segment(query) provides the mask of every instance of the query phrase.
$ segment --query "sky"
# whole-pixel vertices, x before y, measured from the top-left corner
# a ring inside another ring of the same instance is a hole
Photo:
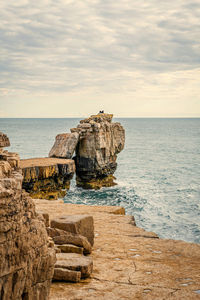
[[[37,1],[23,0],[11,1],[0,1],[0,117],[86,117],[101,110],[113,114],[117,117],[200,117],[200,0],[194,0],[117,0],[43,0]]]

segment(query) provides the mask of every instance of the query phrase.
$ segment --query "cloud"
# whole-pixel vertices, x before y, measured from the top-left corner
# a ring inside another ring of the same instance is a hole
[[[116,1],[112,0],[59,0],[55,1],[49,0],[42,0],[35,2],[28,0],[20,0],[13,2],[3,0],[0,4],[0,88],[17,94],[58,93],[68,93],[76,91],[93,90],[109,93],[118,92],[139,93],[142,86],[150,85],[155,88],[162,83],[160,78],[164,76],[170,81],[165,81],[166,86],[171,84],[170,76],[174,77],[177,72],[193,72],[193,77],[200,66],[200,6],[198,1],[178,0],[174,1],[144,0],[131,1],[127,0]]]

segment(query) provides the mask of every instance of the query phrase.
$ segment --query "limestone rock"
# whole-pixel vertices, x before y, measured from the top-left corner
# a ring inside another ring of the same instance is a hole
[[[93,251],[94,269],[91,278],[84,283],[70,285],[56,282],[52,284],[50,298],[51,300],[64,299],[94,299],[107,299],[111,300],[122,299],[144,299],[152,300],[157,299],[161,300],[168,299],[178,300],[199,299],[199,293],[200,279],[199,275],[200,265],[200,245],[186,242],[158,238],[156,234],[144,230],[136,226],[132,216],[123,215],[124,211],[120,207],[116,207],[80,205],[61,203],[58,206],[56,203],[43,200],[41,201],[35,201],[38,209],[45,210],[49,213],[51,219],[55,219],[62,214],[68,214],[72,213],[93,215],[95,223],[95,242]]]
[[[42,211],[37,211],[37,212],[40,216],[41,214],[44,220],[45,226],[48,227],[49,227],[50,223],[49,218],[49,214]]]
[[[124,129],[120,123],[112,123],[112,115],[108,114],[97,114],[99,115],[94,115],[87,119],[80,121],[80,123],[77,127],[79,134],[79,143],[77,144],[75,161],[76,165],[77,185],[85,188],[89,188],[98,189],[103,186],[111,186],[115,184],[113,175],[117,167],[117,154],[123,150],[125,142],[125,133]]]
[[[72,133],[70,133],[60,134],[56,136],[56,139],[54,144],[49,154],[49,157],[65,158],[70,159],[72,158],[74,152],[78,142],[79,138],[79,134],[76,132]]]
[[[69,216],[63,216],[59,218],[51,220],[51,227],[53,228],[57,228],[66,231],[76,234],[79,234],[86,237],[92,246],[93,246],[94,242],[94,228],[93,217],[88,215],[71,215]]]
[[[58,245],[69,244],[84,248],[83,249],[83,253],[85,254],[89,254],[92,252],[92,248],[87,238],[79,234],[73,234],[73,233],[62,230],[56,228],[52,228],[48,227],[47,230],[49,237],[50,235],[58,248]]]
[[[20,166],[22,170],[24,178],[23,179],[23,188],[28,192],[29,192],[32,198],[55,199],[59,197],[64,197],[66,193],[70,186],[70,181],[72,178],[75,171],[75,164],[73,160],[66,159],[52,158],[36,158],[34,159],[26,159],[20,161]]]
[[[66,269],[74,271],[80,271],[81,273],[81,278],[86,278],[90,276],[92,272],[93,268],[93,263],[91,257],[85,256],[79,254],[73,253],[57,253],[56,256],[57,260],[55,266],[55,270],[59,268]]]
[[[7,147],[11,146],[10,145],[10,143],[9,139],[6,134],[5,134],[1,132],[0,133],[0,148]]]
[[[22,189],[22,175],[17,166],[18,156],[4,151],[0,158],[0,246],[0,296],[1,300],[16,299],[14,300],[29,299],[48,299],[50,285],[54,270],[55,258],[55,251],[49,238],[44,224],[38,216],[35,210],[35,206],[31,198]],[[13,159],[10,161],[9,157]]]
[[[79,282],[81,279],[81,272],[79,271],[75,271],[69,270],[65,268],[55,268],[54,273],[53,279],[54,281],[58,281],[75,282]]]
[[[49,154],[50,157],[55,157],[72,158],[74,152],[76,149],[76,155],[74,158],[76,166],[76,181],[77,185],[86,189],[99,189],[102,187],[109,187],[116,184],[114,181],[115,177],[113,175],[117,167],[117,154],[123,150],[125,142],[125,131],[121,124],[117,122],[112,124],[113,115],[111,114],[99,113],[81,121],[76,128],[71,128],[71,133],[61,134],[57,135],[55,143]]]
[[[61,245],[56,245],[58,249],[59,248],[60,249],[62,253],[76,253],[84,255],[83,254],[83,249],[84,248],[80,247],[70,244],[63,244]]]

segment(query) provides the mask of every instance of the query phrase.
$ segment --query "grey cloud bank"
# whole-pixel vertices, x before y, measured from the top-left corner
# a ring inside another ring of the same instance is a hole
[[[199,1],[190,1],[182,0],[161,2],[157,0],[146,1],[142,0],[134,1],[122,0],[117,2],[113,0],[63,1],[42,0],[38,3],[25,0],[20,0],[14,3],[6,2],[0,2],[0,104],[1,116],[23,116],[34,99],[35,103],[39,102],[41,106],[49,99],[55,99],[59,105],[69,105],[70,101],[74,101],[82,106],[84,112],[91,104],[91,98],[96,104],[93,108],[98,108],[100,97],[106,109],[111,109],[112,105],[116,105],[116,114],[130,116],[136,112],[136,116],[146,116],[161,115],[166,111],[166,115],[177,115],[185,112],[192,116],[200,115],[199,81],[200,69],[200,6]],[[24,102],[24,110],[7,113],[11,106],[16,107]],[[173,98],[177,110],[169,112],[168,108]],[[55,110],[54,106],[49,105],[49,112],[46,116],[51,116]],[[129,109],[125,111],[119,106],[123,103],[128,105]],[[57,116],[63,116],[61,111],[57,110]],[[179,109],[181,100],[183,104],[183,110]],[[70,114],[77,107],[72,106]],[[105,97],[110,99],[106,103]],[[163,113],[158,106],[163,108]],[[40,116],[35,112],[34,116]]]

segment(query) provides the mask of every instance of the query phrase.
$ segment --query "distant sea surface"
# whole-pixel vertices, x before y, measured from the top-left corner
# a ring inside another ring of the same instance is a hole
[[[64,200],[68,203],[86,204],[93,205],[119,205],[125,207],[127,214],[134,215],[137,225],[149,231],[155,231],[161,238],[179,239],[191,242],[200,243],[200,119],[150,119],[122,118],[114,120],[120,122],[124,126],[126,133],[126,142],[125,149],[117,156],[118,167],[115,174],[118,185],[111,188],[106,188],[96,191],[83,190],[75,186],[75,180],[72,181],[71,188]],[[48,156],[49,151],[54,143],[55,137],[58,133],[69,132],[69,129],[77,126],[79,119],[67,119],[0,119],[0,130],[8,135],[12,144],[8,151],[18,152],[21,158],[42,157]]]

